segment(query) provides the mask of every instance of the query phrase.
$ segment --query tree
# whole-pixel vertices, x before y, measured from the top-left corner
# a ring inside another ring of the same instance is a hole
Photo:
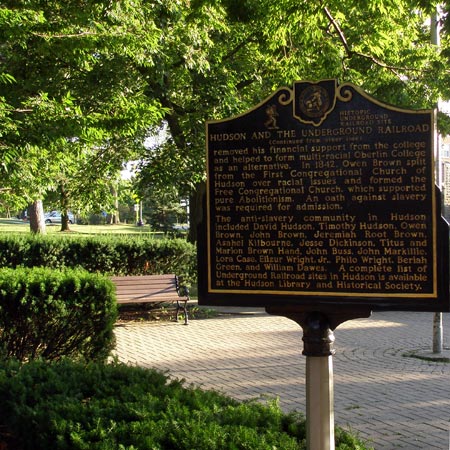
[[[157,44],[151,27],[144,30],[140,25],[140,11],[130,2],[115,3],[93,0],[76,0],[43,2],[39,0],[23,1],[4,1],[0,11],[0,114],[1,135],[0,150],[3,162],[1,166],[2,184],[11,189],[27,204],[42,199],[49,190],[60,189],[64,211],[75,197],[66,195],[73,185],[73,176],[83,170],[84,179],[100,179],[118,171],[130,153],[129,141],[134,142],[135,138],[162,115],[159,105],[143,95],[141,78],[134,70],[134,59],[141,60],[143,50],[151,54]],[[78,189],[77,194],[90,196],[98,184],[89,183],[89,189]],[[99,196],[104,190],[95,192]],[[150,60],[141,64],[151,64]]]
[[[163,189],[149,183],[142,191],[145,201],[145,205],[144,213],[153,230],[160,230],[165,232],[174,231],[173,225],[177,222],[179,222],[179,218],[185,216],[185,212],[180,203],[180,195],[176,188],[172,185],[166,186]]]
[[[393,0],[370,0],[363,5],[355,1],[329,1],[326,6],[318,2],[267,1],[245,0],[238,3],[231,0],[224,0],[220,2],[203,1],[171,3],[164,7],[160,5],[159,19],[154,19],[162,32],[161,47],[165,50],[155,55],[155,65],[138,68],[147,81],[146,95],[159,101],[167,110],[164,118],[168,125],[170,137],[162,148],[147,153],[140,171],[141,183],[175,184],[181,192],[188,190],[195,193],[200,182],[205,178],[204,126],[206,119],[218,119],[241,113],[261,101],[275,89],[299,79],[315,80],[326,78],[334,78],[355,83],[381,100],[401,106],[417,108],[432,107],[440,94],[444,98],[450,97],[444,47],[440,53],[430,42],[430,31],[427,21],[435,5],[428,2]],[[190,210],[195,217],[197,200]]]
[[[438,97],[450,98],[450,85],[446,68],[449,45],[445,40],[440,50],[430,44],[428,19],[437,3],[420,0],[368,0],[363,6],[356,0],[331,0],[327,3],[285,0],[241,0],[198,0],[171,2],[76,0],[43,2],[39,0],[7,0],[0,9],[0,97],[4,100],[0,112],[2,166],[2,186],[11,188],[31,201],[41,198],[50,189],[55,189],[55,180],[61,166],[74,168],[64,173],[79,174],[78,161],[89,161],[88,154],[80,158],[80,151],[86,151],[100,166],[93,166],[97,176],[109,179],[136,146],[140,147],[148,130],[164,121],[168,125],[169,139],[159,151],[147,151],[141,173],[142,185],[148,180],[159,186],[175,185],[180,194],[192,193],[192,199],[198,199],[198,187],[205,178],[204,124],[207,119],[218,119],[241,113],[256,104],[280,86],[291,85],[294,80],[334,78],[355,83],[381,100],[403,106],[419,108],[432,106]],[[75,137],[79,142],[76,155],[71,154]],[[81,187],[78,196],[86,194],[86,187]],[[190,212],[197,214],[194,201]],[[73,186],[72,177],[66,186]],[[81,170],[90,171],[89,164]]]

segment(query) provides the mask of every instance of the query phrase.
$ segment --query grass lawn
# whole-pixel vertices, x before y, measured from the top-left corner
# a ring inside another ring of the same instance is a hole
[[[164,236],[164,233],[160,232],[151,232],[149,225],[139,227],[133,224],[105,225],[80,225],[74,224],[69,226],[73,233],[89,235],[98,234],[135,234],[153,236],[159,238]],[[0,218],[0,233],[9,233],[11,232],[26,233],[30,232],[29,222],[23,221],[16,218]],[[61,226],[60,224],[51,224],[46,226],[47,232],[49,234],[60,232]]]

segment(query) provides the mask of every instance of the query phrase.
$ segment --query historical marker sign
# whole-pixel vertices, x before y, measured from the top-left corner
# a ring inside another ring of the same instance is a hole
[[[200,269],[199,302],[206,304],[255,305],[296,304],[313,311],[336,304],[365,306],[371,309],[393,309],[441,311],[449,310],[448,281],[448,227],[440,215],[439,192],[434,183],[434,111],[416,111],[400,109],[377,101],[352,84],[337,85],[336,80],[325,80],[317,83],[297,82],[292,89],[282,88],[252,110],[237,117],[207,123],[207,196],[205,220],[199,253]]]

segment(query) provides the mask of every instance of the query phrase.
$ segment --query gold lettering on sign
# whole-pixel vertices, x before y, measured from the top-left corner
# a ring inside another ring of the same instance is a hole
[[[321,128],[306,126],[282,130],[279,116],[276,127],[261,131],[248,131],[211,125],[208,136],[209,150],[208,188],[210,215],[214,221],[210,228],[210,284],[213,291],[319,294],[336,293],[351,295],[380,293],[386,295],[428,295],[432,290],[432,271],[433,229],[428,206],[432,204],[433,184],[430,180],[433,171],[428,138],[431,124],[426,121],[412,124],[397,123],[395,114],[380,108],[374,110],[361,108],[339,111],[336,120]]]

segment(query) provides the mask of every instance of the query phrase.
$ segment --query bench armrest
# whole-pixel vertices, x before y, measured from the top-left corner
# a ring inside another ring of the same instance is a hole
[[[178,288],[178,292],[180,297],[187,297],[189,300],[189,293],[190,295],[189,288],[189,287],[185,285],[180,285]]]

